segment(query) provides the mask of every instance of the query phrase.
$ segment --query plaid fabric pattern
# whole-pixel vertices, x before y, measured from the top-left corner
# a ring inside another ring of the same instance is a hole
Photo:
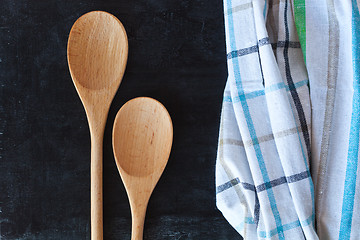
[[[358,166],[360,127],[360,25],[359,3],[355,0],[224,0],[224,9],[228,73],[228,79],[224,93],[216,167],[216,188],[217,206],[232,226],[246,239],[360,239],[360,230],[353,228],[360,222],[360,205],[359,170]]]
[[[310,99],[308,85],[308,78],[297,33],[290,3],[285,1],[273,2],[270,6],[264,1],[224,0],[227,47],[228,79],[224,95],[216,171],[217,205],[235,229],[246,239],[270,238],[275,239],[317,239],[314,227],[315,210],[313,182],[310,176],[309,160],[310,156]]]

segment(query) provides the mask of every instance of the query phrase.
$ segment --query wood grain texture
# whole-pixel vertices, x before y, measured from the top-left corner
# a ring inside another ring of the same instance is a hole
[[[86,111],[91,137],[91,240],[103,240],[103,138],[105,126],[110,105],[117,90],[121,82],[125,69],[128,52],[128,44],[125,29],[119,20],[111,14],[101,11],[92,11],[80,17],[74,24],[69,35],[67,53],[69,67],[72,79]]]
[[[124,77],[110,108],[104,134],[103,155],[104,240],[131,239],[131,213],[126,192],[119,175],[114,159],[111,139],[114,120],[117,112],[127,101],[139,96],[148,96],[158,100],[169,110],[174,126],[174,140],[169,161],[149,201],[145,220],[144,239],[165,240],[236,240],[241,239],[234,229],[225,220],[215,206],[215,163],[222,95],[227,75],[223,9],[221,0],[140,0],[134,1],[112,0],[2,0],[0,11],[0,128],[0,193],[0,240],[90,240],[90,137],[86,114],[72,82],[68,68],[66,52],[69,31],[76,20],[85,13],[95,10],[104,10],[119,18],[126,29],[129,43],[129,57]]]
[[[113,146],[116,163],[120,174],[128,195],[131,208],[132,218],[132,240],[143,240],[143,230],[147,205],[154,188],[163,172],[167,163],[170,153],[173,137],[173,128],[171,118],[165,107],[157,101],[151,98],[143,97],[139,97],[129,101],[120,109],[115,118],[113,130]]]

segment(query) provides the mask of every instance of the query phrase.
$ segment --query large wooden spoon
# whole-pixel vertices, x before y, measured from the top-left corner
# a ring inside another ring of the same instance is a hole
[[[91,239],[95,240],[99,240],[103,239],[103,212],[102,168],[103,146],[103,138],[104,130],[110,105],[122,79],[125,69],[128,52],[128,47],[127,36],[124,28],[120,21],[115,17],[108,13],[100,11],[94,11],[81,16],[74,24],[69,34],[67,53],[69,68],[74,84],[84,106],[86,113],[89,125],[91,137]]]
[[[167,163],[171,150],[173,135],[173,129],[171,119],[169,114],[164,106],[156,100],[145,97],[141,97],[128,101],[119,111],[115,119],[113,130],[113,149],[117,166],[128,195],[131,208],[132,218],[132,240],[141,240],[143,237],[143,229],[147,205],[151,194],[161,175]]]

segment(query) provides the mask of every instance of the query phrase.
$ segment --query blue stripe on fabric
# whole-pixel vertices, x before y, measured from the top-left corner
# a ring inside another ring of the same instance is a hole
[[[223,98],[223,102],[232,102],[231,96],[224,96]]]
[[[254,222],[252,217],[246,217],[245,219],[245,223],[250,224],[255,224],[255,222]]]
[[[315,215],[312,215],[307,219],[301,222],[299,220],[286,224],[283,225],[283,231],[287,231],[298,227],[301,225],[301,226],[305,227],[311,224],[313,221],[315,217]],[[258,231],[258,236],[262,238],[270,238],[277,234],[277,229],[273,229],[269,231]]]
[[[260,90],[251,92],[249,93],[245,93],[245,97],[246,99],[250,99],[265,95],[265,93],[268,93],[285,88],[287,92],[288,91],[291,91],[290,90],[289,86],[284,84],[285,83],[277,83],[265,88],[264,90]],[[231,96],[224,96],[223,101],[226,102],[233,102],[235,103],[240,102],[240,101],[239,97],[234,97],[232,100]],[[298,88],[303,86],[308,85],[308,80],[305,80],[295,83],[295,88]]]
[[[315,221],[315,213],[312,213],[314,214],[307,219],[303,221],[301,221],[301,225],[303,226],[307,226],[311,224],[311,223]]]
[[[315,217],[314,213],[312,216],[311,216],[307,219],[301,222],[299,220],[285,224],[282,227],[284,232],[298,227],[301,225],[301,226],[305,227],[309,225],[314,221]],[[265,238],[270,238],[277,234],[277,228],[273,229],[269,230],[271,231],[258,231],[257,233],[258,237]],[[255,224],[252,217],[246,217],[244,221],[243,221],[236,227],[234,228],[240,232],[244,229],[244,225],[247,224]]]
[[[244,225],[247,224],[255,224],[255,222],[254,222],[252,217],[245,217],[245,220],[243,221],[238,225],[234,227],[236,231],[237,230],[240,234],[240,232],[244,231]]]
[[[241,78],[239,69],[239,65],[238,58],[233,58],[234,74],[235,80],[240,87],[238,90],[240,99],[247,124],[250,135],[253,140],[255,153],[258,161],[259,167],[261,171],[264,182],[268,182],[270,181],[260,147],[258,144],[256,133],[247,102],[244,93],[241,83]],[[281,240],[285,239],[283,229],[279,212],[277,208],[275,197],[272,189],[270,187],[267,192],[270,204],[275,221],[277,227],[277,231],[278,235]],[[230,44],[230,49],[236,49],[236,45],[234,27],[233,18],[233,14],[228,14],[228,21]],[[232,3],[231,0],[227,0],[227,4],[232,7]]]
[[[352,0],[352,49],[353,73],[354,77],[353,82],[354,92],[353,96],[352,111],[349,139],[349,143],[344,189],[342,208],[342,212],[339,235],[339,240],[345,240],[350,239],[354,204],[358,163],[359,142],[360,120],[360,82],[360,71],[359,67],[360,61],[360,48],[359,44],[360,36],[360,16],[356,1]]]
[[[265,0],[263,12],[263,15],[266,23],[266,12],[267,4],[267,0]]]
[[[239,225],[235,226],[234,227],[236,231],[240,233],[243,232],[244,228],[244,222],[242,221]]]

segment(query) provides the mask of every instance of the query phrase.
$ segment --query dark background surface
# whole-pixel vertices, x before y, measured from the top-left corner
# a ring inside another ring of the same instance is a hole
[[[126,28],[129,41],[129,55],[127,68],[121,85],[111,107],[104,137],[104,239],[130,239],[131,219],[127,197],[116,167],[112,153],[111,140],[112,123],[118,110],[126,101],[139,96],[153,97],[163,103],[172,117],[174,128],[174,139],[172,151],[167,167],[150,200],[145,224],[144,239],[191,239],[202,240],[241,239],[215,207],[215,162],[222,94],[227,76],[222,0],[138,0],[134,1],[110,0],[57,1],[53,0],[1,0],[0,17],[0,178],[0,239],[77,239],[90,239],[90,205],[89,201],[90,139],[85,113],[69,74],[66,57],[66,47],[68,34],[74,21],[84,13],[94,10],[108,11],[118,17]]]

